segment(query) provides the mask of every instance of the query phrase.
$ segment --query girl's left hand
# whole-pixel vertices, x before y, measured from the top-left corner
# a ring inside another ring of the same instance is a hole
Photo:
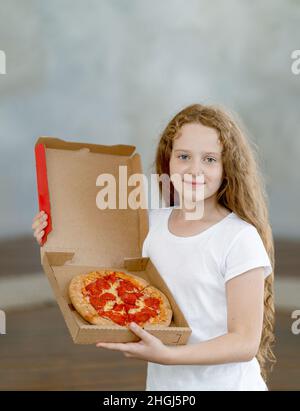
[[[105,348],[119,351],[123,352],[125,357],[129,358],[133,358],[160,364],[166,365],[168,360],[169,352],[170,348],[162,343],[159,339],[155,337],[146,331],[136,323],[130,323],[129,329],[142,339],[138,342],[120,343],[97,343],[95,347]]]

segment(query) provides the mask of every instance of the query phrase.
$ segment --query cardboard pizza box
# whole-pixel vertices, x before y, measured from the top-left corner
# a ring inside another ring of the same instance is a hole
[[[97,177],[103,173],[113,174],[119,184],[119,166],[127,166],[128,178],[135,173],[142,173],[140,154],[135,153],[135,146],[123,145],[102,145],[68,142],[56,138],[40,137],[37,141],[35,147],[39,209],[48,212],[48,223],[41,248],[41,262],[65,321],[74,342],[80,344],[93,344],[97,342],[123,342],[138,341],[139,339],[128,327],[91,325],[80,316],[72,305],[68,293],[68,287],[71,280],[75,275],[87,273],[94,270],[107,269],[123,271],[140,276],[163,292],[169,300],[173,313],[172,321],[169,327],[145,329],[168,345],[181,345],[186,344],[192,331],[166,284],[150,259],[141,257],[143,243],[148,231],[148,207],[120,207],[119,198],[127,198],[135,187],[117,187],[117,197],[116,208],[100,209],[96,202],[97,195],[102,188],[96,185]],[[142,182],[142,191],[145,192]]]

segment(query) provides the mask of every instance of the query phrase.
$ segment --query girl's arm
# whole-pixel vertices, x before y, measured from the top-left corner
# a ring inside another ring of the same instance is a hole
[[[228,333],[210,340],[195,344],[170,347],[169,354],[166,365],[210,365],[237,362],[242,362],[249,361],[255,357],[259,348],[262,330],[264,305],[264,270],[262,266],[248,271],[226,282],[227,312],[227,319]]]

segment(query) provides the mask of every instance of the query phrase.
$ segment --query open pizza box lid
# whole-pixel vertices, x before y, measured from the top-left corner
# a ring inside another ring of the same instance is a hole
[[[91,325],[80,316],[72,305],[68,295],[68,286],[73,276],[101,269],[123,270],[143,278],[166,295],[170,303],[173,313],[172,321],[169,327],[152,328],[147,330],[167,345],[186,344],[191,333],[191,329],[166,284],[148,257],[142,257],[142,246],[148,231],[148,212],[143,179],[139,183],[119,184],[126,168],[128,180],[134,173],[142,174],[140,154],[135,153],[135,146],[123,145],[103,145],[69,142],[49,137],[42,137],[37,140],[35,147],[39,209],[48,213],[48,221],[41,250],[41,262],[71,335],[75,343],[90,344],[100,341],[107,342],[120,342],[139,341],[138,337],[126,326],[122,327]],[[98,176],[104,173],[114,175],[116,183],[116,208],[99,209],[96,199],[98,194],[106,184],[98,184]],[[137,206],[131,207],[126,206],[128,197]],[[133,190],[137,190],[140,183],[139,196],[134,195]]]

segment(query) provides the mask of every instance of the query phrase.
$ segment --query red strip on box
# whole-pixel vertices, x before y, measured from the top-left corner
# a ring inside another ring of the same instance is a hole
[[[45,232],[44,236],[42,237],[42,241],[41,246],[46,242],[48,234],[52,231],[52,226],[51,211],[49,194],[47,174],[46,157],[45,148],[44,144],[39,143],[35,145],[36,172],[37,178],[37,184],[39,207],[40,212],[43,210],[48,216],[48,221],[47,219],[48,224],[44,230]]]

